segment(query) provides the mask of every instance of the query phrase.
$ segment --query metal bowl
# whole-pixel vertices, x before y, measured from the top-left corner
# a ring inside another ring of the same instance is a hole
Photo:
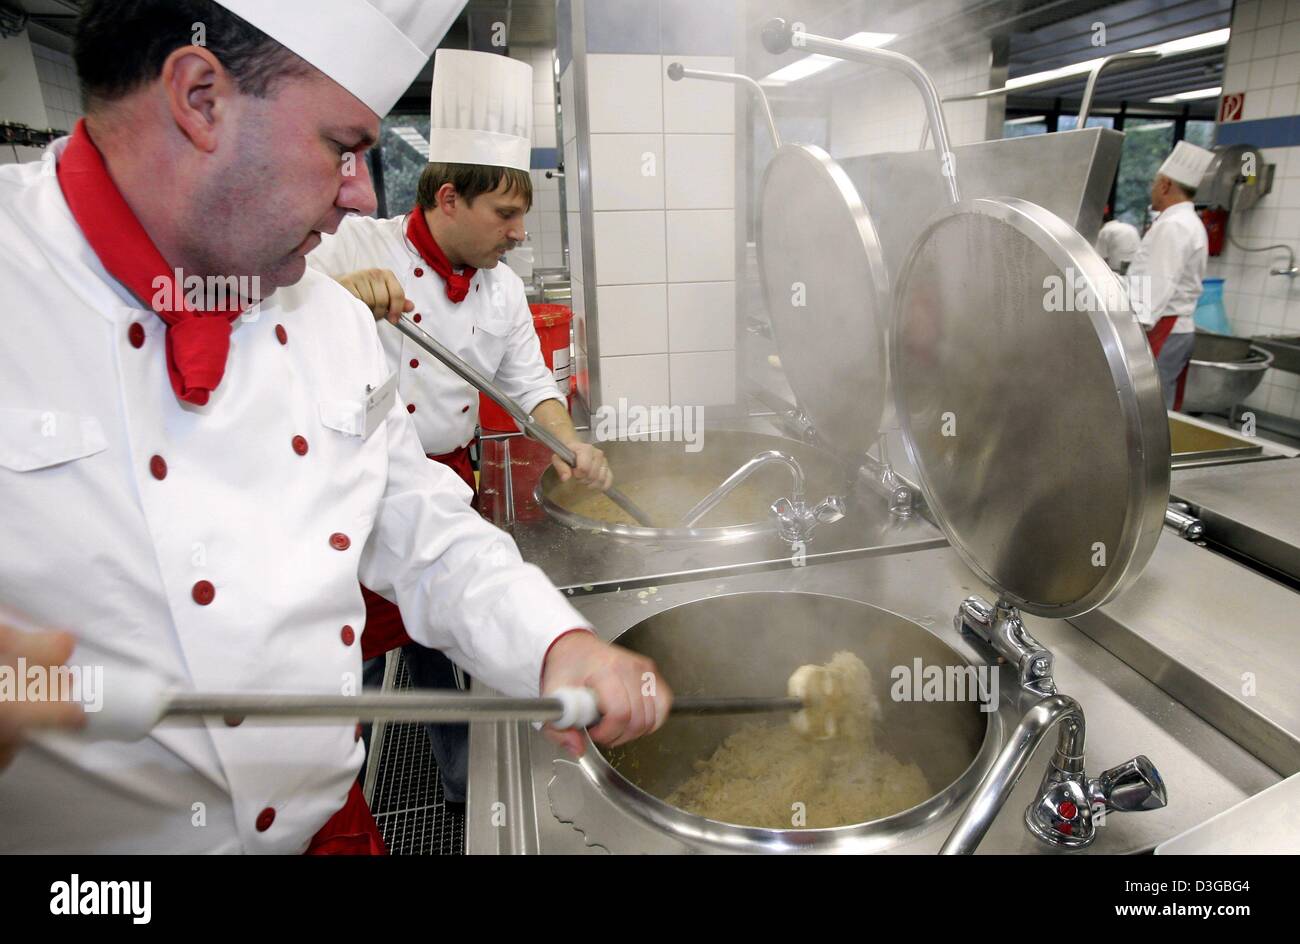
[[[678,693],[732,696],[783,693],[790,673],[801,664],[825,661],[841,649],[854,652],[870,667],[882,710],[875,735],[876,744],[902,761],[917,764],[935,793],[916,806],[870,822],[820,829],[769,829],[714,821],[677,808],[663,799],[693,774],[695,761],[709,757],[724,738],[755,717],[674,716],[659,732],[611,751],[588,749],[579,765],[596,788],[622,810],[690,845],[740,852],[872,852],[896,845],[925,832],[970,796],[1000,747],[1002,728],[996,711],[984,712],[976,701],[895,701],[890,698],[893,668],[911,669],[916,658],[925,666],[969,666],[962,656],[925,628],[896,614],[860,602],[829,595],[774,591],[733,594],[694,601],[654,615],[622,633],[617,643],[652,657]]]
[[[1227,415],[1254,392],[1273,363],[1273,355],[1268,351],[1251,343],[1248,339],[1226,336],[1205,332],[1197,332],[1181,407],[1182,412]]]
[[[844,495],[849,487],[849,474],[840,461],[820,449],[782,437],[730,430],[708,430],[703,436],[701,450],[691,453],[683,443],[622,441],[599,443],[616,477],[616,486],[652,516],[659,510],[665,519],[665,526],[652,528],[606,520],[573,510],[578,503],[591,500],[591,491],[574,482],[561,483],[553,468],[548,468],[539,480],[534,493],[537,503],[554,519],[572,528],[632,539],[656,541],[719,541],[740,540],[774,532],[774,518],[766,510],[773,500],[791,495],[791,473],[776,465],[760,469],[746,483],[764,494],[762,509],[756,514],[735,515],[736,506],[729,498],[703,518],[694,528],[672,527],[694,505],[746,461],[764,450],[777,449],[794,457],[802,466],[807,482],[807,498],[814,503],[830,495]],[[651,492],[663,492],[665,484],[673,494],[667,508],[642,500]]]

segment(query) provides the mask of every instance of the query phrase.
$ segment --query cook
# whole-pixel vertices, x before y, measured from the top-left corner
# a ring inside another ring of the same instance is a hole
[[[350,216],[308,256],[308,265],[337,279],[382,318],[379,331],[390,369],[397,372],[399,397],[410,415],[426,456],[454,470],[473,491],[477,509],[477,485],[470,454],[478,423],[479,392],[387,323],[406,310],[423,329],[497,385],[573,450],[578,460],[574,469],[558,457],[552,459],[562,481],[574,477],[593,488],[607,488],[613,479],[602,452],[579,438],[539,346],[521,279],[501,261],[505,252],[525,239],[524,218],[533,198],[529,172],[533,90],[531,66],[503,55],[441,48],[435,55],[431,102],[430,160],[419,179],[416,207],[393,219]],[[409,673],[417,688],[453,688],[458,683],[454,667],[442,653],[409,642],[395,606],[377,595],[366,593],[367,627],[390,648],[403,643]],[[448,801],[464,802],[468,767],[468,725],[431,724],[426,727]],[[370,678],[381,678],[382,666],[368,666]]]
[[[0,662],[38,670],[64,661],[71,640],[46,628],[71,629],[101,663],[123,662],[193,690],[348,693],[360,676],[364,610],[358,581],[398,606],[413,638],[447,652],[493,687],[521,696],[574,684],[594,687],[604,717],[591,735],[613,745],[651,731],[665,720],[671,696],[648,660],[599,641],[588,624],[500,532],[471,510],[465,485],[445,467],[426,461],[405,403],[385,392],[390,373],[371,313],[329,278],[306,270],[305,255],[350,212],[372,213],[376,199],[361,156],[462,5],[458,2],[338,0],[327,19],[311,0],[175,0],[130,3],[90,0],[78,25],[76,63],[86,94],[86,119],[41,162],[0,167],[0,281],[23,320],[0,346],[0,486],[7,514],[0,542],[0,603],[24,616],[22,633],[0,618]],[[139,743],[90,743],[39,726],[76,727],[79,713],[0,700],[0,850],[53,852],[380,852],[383,844],[355,781],[364,753],[351,725],[278,726],[213,717],[196,726],[163,725]],[[208,279],[257,278],[262,292],[220,305],[204,292],[183,310],[170,307],[177,272]],[[576,750],[576,733],[550,733]]]
[[[1095,247],[1113,271],[1123,274],[1127,272],[1135,256],[1140,243],[1141,237],[1136,227],[1124,221],[1114,218],[1111,206],[1107,204],[1104,209],[1103,218],[1105,220],[1099,232]]]
[[[1132,302],[1140,322],[1146,327],[1148,339],[1155,358],[1167,409],[1179,410],[1195,336],[1194,314],[1208,261],[1208,237],[1191,200],[1213,156],[1212,152],[1181,140],[1160,168],[1150,188],[1151,207],[1160,214],[1143,238],[1128,273]]]

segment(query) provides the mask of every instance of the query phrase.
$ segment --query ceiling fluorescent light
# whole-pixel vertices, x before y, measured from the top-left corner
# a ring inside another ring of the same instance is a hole
[[[776,70],[760,80],[760,84],[775,85],[782,85],[803,79],[823,71],[841,60],[820,54],[814,54],[802,58]],[[844,39],[843,42],[870,48],[879,48],[893,41],[898,35],[892,33],[858,32]]]
[[[1230,35],[1230,28],[1198,34],[1135,50],[1133,52],[1157,52],[1164,56],[1180,55],[1226,45]],[[1081,62],[1010,79],[1004,85],[1005,90],[1013,90],[1027,86],[1045,84],[1089,74],[1102,60],[1103,56]]]
[[[1221,87],[1213,87],[1154,98],[1149,101],[1153,103],[1175,103],[1217,97],[1221,94]]]

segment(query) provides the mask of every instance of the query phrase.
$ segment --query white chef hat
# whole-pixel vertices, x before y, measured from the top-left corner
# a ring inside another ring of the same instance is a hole
[[[527,171],[530,165],[530,138],[533,112],[532,69],[527,64],[499,54],[440,48],[435,55],[431,100],[430,159],[435,162],[511,167]]]
[[[1183,186],[1192,189],[1199,187],[1206,170],[1214,157],[1213,152],[1185,141],[1178,141],[1173,151],[1160,167],[1158,173],[1168,177]]]
[[[310,63],[366,104],[378,117],[386,116],[419,73],[464,6],[466,0],[216,0],[220,4]]]

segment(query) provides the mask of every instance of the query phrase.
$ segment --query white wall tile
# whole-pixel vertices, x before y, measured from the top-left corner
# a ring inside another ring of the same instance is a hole
[[[595,210],[627,210],[660,209],[664,208],[664,147],[662,134],[592,134],[591,139],[591,169],[593,204]]]
[[[1238,2],[1234,9],[1231,24],[1234,38],[1238,31],[1254,30],[1257,20],[1257,6],[1252,2]]]
[[[548,124],[535,124],[533,137],[530,145],[535,148],[553,148],[557,147],[556,129],[553,122]]]
[[[1257,60],[1276,56],[1281,48],[1280,44],[1282,31],[1280,27],[1261,29],[1254,34],[1254,44],[1252,58]]]
[[[728,351],[669,354],[670,365],[671,403],[676,406],[711,406],[728,405],[736,402],[735,381],[735,353]]]
[[[1253,60],[1251,63],[1247,86],[1249,91],[1272,88],[1276,58]],[[1246,97],[1249,103],[1249,96]]]
[[[1279,85],[1295,83],[1300,83],[1300,39],[1297,39],[1297,44],[1291,47],[1283,46],[1283,54],[1278,57],[1275,68],[1274,82]],[[1300,20],[1295,25],[1300,26]],[[1288,52],[1288,48],[1293,51]]]
[[[667,278],[673,282],[704,281],[729,281],[735,279],[735,216],[732,210],[669,210],[667,214]]]
[[[661,406],[670,404],[668,354],[652,354],[615,357],[601,357],[600,362],[600,403],[614,406],[620,398],[625,398],[631,406]]]
[[[660,211],[609,211],[594,213],[593,247],[595,251],[596,271],[595,276],[598,285],[648,283],[666,281],[664,213]]]
[[[668,351],[668,304],[664,283],[634,285],[600,286],[596,292],[599,315],[599,345],[601,357],[641,354],[664,353]]]
[[[1286,0],[1258,0],[1258,7],[1256,27],[1261,29],[1282,23],[1285,17],[1287,6]]]
[[[668,351],[675,352],[734,350],[736,334],[735,283],[730,281],[713,282],[669,283],[668,288]]]
[[[734,59],[727,57],[664,56],[659,73],[663,99],[663,131],[670,133],[732,133],[735,127],[734,112],[734,87],[728,83],[684,79],[675,82],[667,77],[666,68],[671,62],[681,62],[686,68],[709,71],[736,72]]]
[[[1285,20],[1289,21],[1300,20],[1300,0],[1288,0],[1285,13]]]
[[[1248,82],[1249,72],[1249,62],[1244,62],[1229,64],[1225,69],[1223,84],[1224,92],[1235,92],[1245,90]]]
[[[713,209],[734,207],[735,161],[734,134],[667,134],[665,138],[665,196],[667,209]]]
[[[659,132],[663,130],[663,111],[660,57],[655,55],[592,54],[587,58],[589,131],[593,134],[612,133]]]

